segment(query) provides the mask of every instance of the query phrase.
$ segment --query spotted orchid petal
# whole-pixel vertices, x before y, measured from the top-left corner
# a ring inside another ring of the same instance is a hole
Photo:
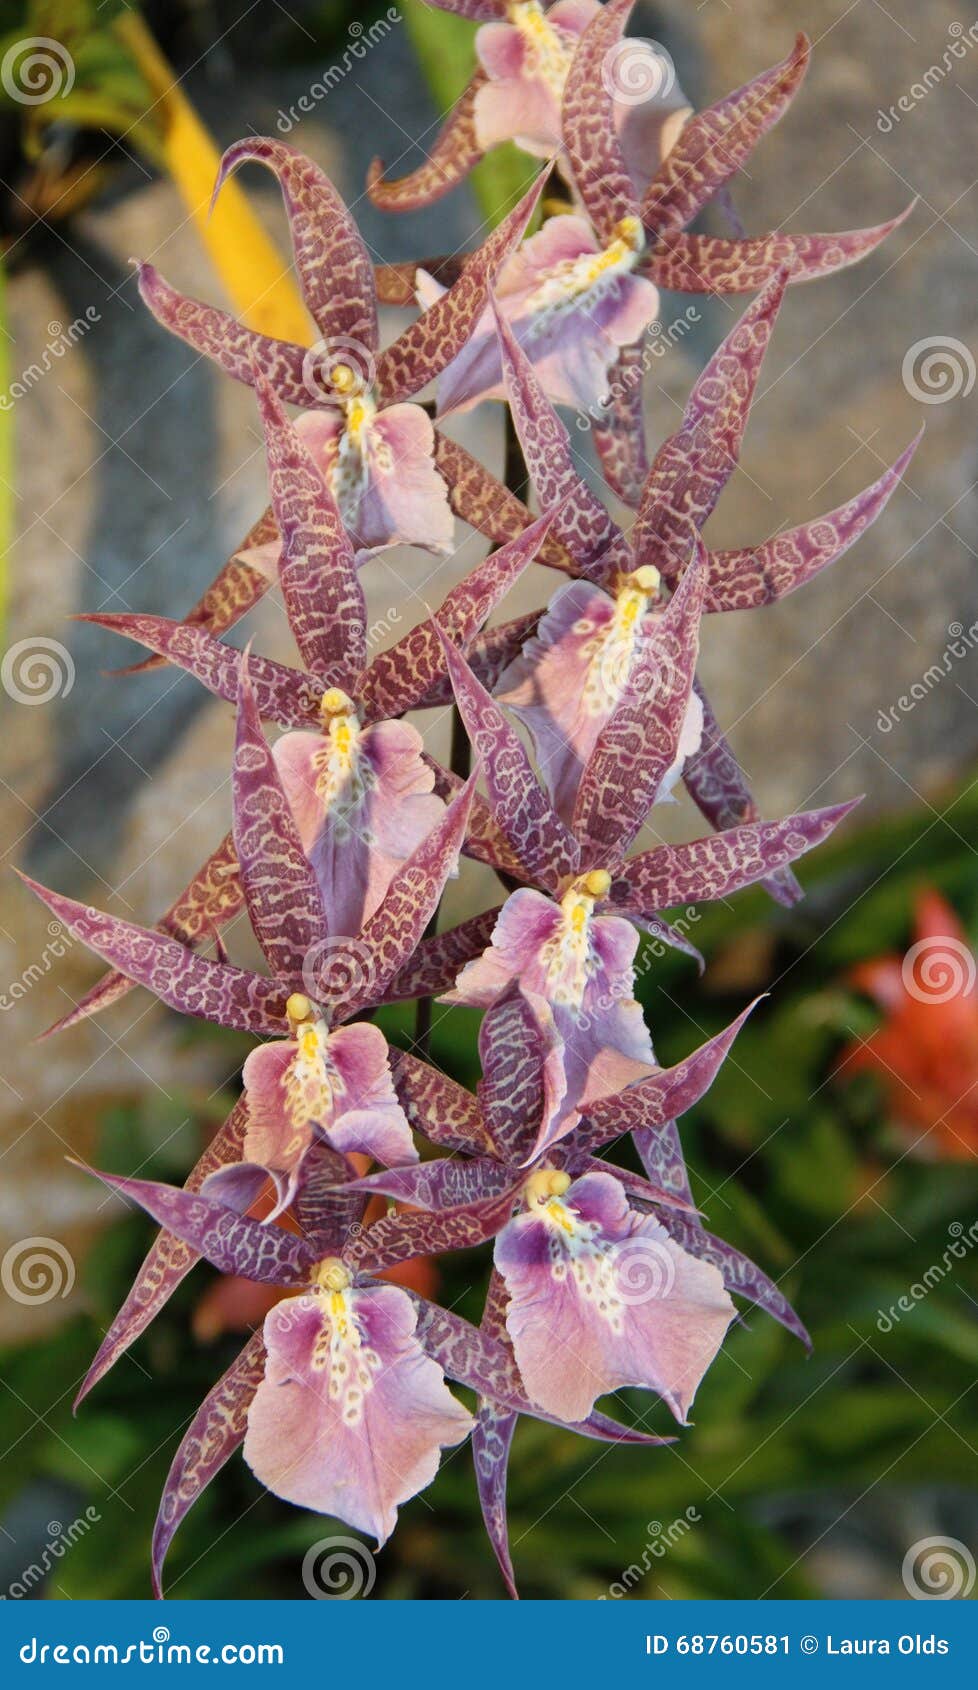
[[[482,1076],[477,1089],[478,1103],[496,1154],[505,1165],[519,1167],[531,1160],[563,1103],[566,1081],[563,1067],[561,1042],[548,1006],[540,999],[534,1007],[515,980],[487,1010],[480,1029],[479,1050]]]
[[[476,136],[475,119],[475,103],[487,79],[478,71],[460,95],[438,134],[424,163],[415,170],[400,178],[387,178],[383,162],[378,157],[372,161],[367,178],[367,193],[372,203],[384,210],[394,212],[409,212],[433,204],[461,183],[481,158],[483,150]]]
[[[649,471],[642,384],[648,365],[648,349],[639,343],[623,347],[609,376],[608,390],[598,407],[591,408],[591,431],[606,483],[619,499],[629,506],[638,506]]]
[[[192,675],[211,692],[229,702],[236,703],[241,659],[240,651],[217,640],[203,629],[157,616],[132,613],[80,615],[77,620],[93,623],[148,647]],[[318,719],[322,695],[330,683],[265,658],[251,655],[249,673],[260,715],[283,726],[305,725]]]
[[[564,1145],[567,1155],[587,1154],[628,1133],[643,1128],[656,1129],[685,1112],[701,1099],[710,1088],[743,1025],[759,1000],[755,999],[728,1027],[673,1067],[658,1070],[616,1094],[599,1099],[589,1106],[586,1117]]]
[[[489,291],[500,267],[517,246],[536,207],[550,171],[544,170],[516,205],[470,257],[458,281],[376,359],[376,389],[386,405],[412,397],[445,369],[464,347],[487,304]]]
[[[151,263],[141,263],[137,269],[140,296],[161,326],[219,365],[226,374],[247,385],[252,385],[255,367],[259,368],[284,401],[304,408],[319,401],[321,395],[307,348],[268,337],[246,327],[228,312],[182,294],[168,284]]]
[[[589,489],[574,466],[568,434],[548,400],[530,362],[501,312],[496,311],[496,323],[507,393],[514,422],[537,495],[545,508],[557,510],[552,532],[572,555],[578,572],[600,581],[614,576],[618,569],[631,567],[632,559],[628,543],[600,501]]]
[[[655,638],[661,612],[657,607],[659,576],[653,569],[621,576],[614,596],[588,581],[570,582],[558,590],[533,636],[498,682],[497,697],[524,723],[531,735],[542,780],[562,821],[571,826],[582,775],[603,731],[624,693],[641,653]],[[702,718],[696,697],[690,698],[674,762],[666,771],[653,802],[667,797],[686,760],[698,747]]]
[[[349,1239],[363,1222],[366,1200],[363,1194],[353,1189],[353,1167],[346,1157],[321,1140],[317,1140],[305,1156],[291,1212],[301,1233],[313,1243],[320,1256],[342,1255]]]
[[[498,706],[436,623],[460,714],[476,752],[483,762],[493,815],[529,876],[552,888],[577,866],[577,845],[543,793],[520,741]]]
[[[762,364],[789,280],[788,270],[780,270],[748,308],[714,354],[695,383],[685,409],[682,424],[658,451],[643,491],[631,539],[636,556],[643,565],[654,565],[668,582],[676,581],[688,556],[692,533],[704,526],[735,469]]]
[[[270,386],[256,369],[255,386],[264,429],[271,498],[281,539],[279,578],[290,626],[306,667],[329,677],[334,685],[354,692],[366,659],[367,621],[366,602],[357,572],[355,555],[332,494]]]
[[[233,838],[230,833],[194,876],[157,925],[157,931],[186,945],[195,946],[204,942],[243,909],[244,901]],[[48,1037],[104,1010],[132,990],[134,983],[124,975],[113,969],[83,996],[70,1012],[50,1027],[42,1037]]]
[[[549,1040],[550,1024],[559,1039],[565,1089],[557,1108],[544,1113],[542,1129],[526,1156],[528,1162],[569,1133],[590,1101],[619,1090],[655,1069],[655,1059],[640,1008],[634,998],[634,959],[639,939],[633,924],[616,917],[594,915],[597,897],[606,895],[611,878],[604,875],[574,882],[559,903],[525,887],[509,896],[495,927],[492,943],[483,955],[466,966],[444,1001],[489,1009],[517,981]]]
[[[243,1456],[258,1479],[274,1493],[301,1506],[335,1516],[385,1543],[396,1523],[397,1508],[434,1479],[443,1447],[460,1442],[472,1429],[472,1418],[450,1394],[439,1367],[424,1353],[416,1335],[417,1311],[406,1293],[393,1285],[358,1288],[349,1283],[339,1289],[323,1288],[275,1305],[264,1321],[267,1368],[249,1409]]]
[[[371,1195],[383,1195],[427,1212],[437,1212],[474,1204],[513,1189],[512,1172],[492,1157],[462,1157],[454,1155],[426,1161],[412,1167],[386,1169],[352,1181],[350,1188]]]
[[[782,117],[804,78],[810,51],[806,36],[800,34],[788,58],[689,120],[650,185],[640,211],[649,237],[661,236],[685,227],[718,191],[746,162],[758,141]]]
[[[534,520],[527,506],[460,445],[436,429],[435,460],[449,487],[449,496],[452,510],[472,527],[499,546],[516,537]],[[537,561],[566,573],[574,573],[575,565],[567,550],[552,531],[541,544]]]
[[[156,1221],[193,1249],[221,1273],[237,1274],[259,1282],[287,1287],[306,1283],[316,1259],[315,1246],[292,1233],[243,1216],[225,1204],[204,1195],[150,1181],[127,1178],[94,1169],[87,1169],[114,1191],[142,1207]]]
[[[783,266],[789,266],[791,283],[809,281],[851,266],[872,253],[902,224],[914,209],[916,200],[901,213],[879,225],[843,232],[794,235],[777,232],[754,238],[731,240],[698,234],[674,233],[657,242],[649,256],[645,272],[658,288],[676,292],[732,294],[750,292],[765,285]]]
[[[162,1598],[162,1571],[168,1548],[179,1526],[193,1504],[244,1439],[249,1409],[265,1371],[266,1357],[262,1335],[256,1332],[227,1371],[211,1390],[186,1430],[168,1474],[153,1534],[152,1561],[153,1589],[155,1597]]]
[[[464,265],[465,254],[430,257],[375,266],[374,275],[378,303],[408,308],[416,303],[416,272],[421,267],[447,288],[458,279]]]
[[[299,840],[317,878],[331,936],[354,938],[384,898],[394,873],[413,853],[444,814],[445,804],[434,792],[434,774],[422,759],[423,743],[417,730],[405,722],[384,721],[362,728],[351,700],[334,688],[323,694],[322,732],[288,732],[275,743],[274,760],[298,830]]]
[[[712,827],[719,831],[760,822],[760,814],[731,748],[720,728],[709,701],[698,683],[694,683],[703,711],[703,732],[699,750],[688,760],[683,773],[684,783],[690,796]],[[776,901],[790,907],[804,895],[790,867],[779,867],[762,882]]]
[[[506,1324],[527,1394],[550,1412],[573,1421],[589,1414],[597,1397],[625,1385],[644,1386],[660,1395],[680,1421],[685,1420],[701,1377],[715,1357],[735,1311],[717,1270],[678,1247],[660,1223],[631,1209],[618,1182],[609,1174],[590,1174],[570,1184],[568,1177],[544,1170],[528,1182],[527,1210],[506,1227],[495,1243],[495,1261],[510,1294]]]
[[[701,620],[708,582],[706,551],[697,540],[693,556],[663,614],[649,625],[649,636],[634,658],[618,701],[600,731],[581,776],[574,807],[574,832],[581,841],[582,861],[597,867],[618,861],[641,828],[673,770],[685,760],[684,735],[687,726]]]
[[[610,88],[604,66],[621,41],[635,0],[610,0],[594,14],[578,45],[564,86],[562,112],[562,135],[575,185],[600,238],[607,243],[613,236],[616,223],[624,215],[638,216],[640,209],[619,137],[614,124],[613,81]]]
[[[253,136],[229,146],[222,158],[211,201],[213,207],[225,182],[241,165],[251,162],[263,164],[275,175],[283,194],[303,298],[321,337],[350,337],[370,352],[377,347],[378,333],[372,262],[352,217],[325,173],[314,162],[276,138]]]
[[[472,1437],[472,1455],[482,1518],[508,1595],[518,1600],[518,1592],[509,1544],[507,1508],[507,1484],[509,1455],[519,1416],[484,1398],[479,1402]]]
[[[783,599],[845,553],[882,512],[904,476],[923,434],[919,433],[890,468],[869,487],[843,505],[813,521],[781,533],[759,546],[710,553],[709,609],[722,611],[753,608]]]
[[[200,1258],[198,1251],[164,1229],[151,1247],[121,1308],[109,1326],[75,1399],[76,1410],[84,1398],[150,1324]],[[240,1098],[227,1120],[215,1136],[188,1176],[184,1188],[190,1192],[199,1191],[207,1178],[225,1164],[237,1161],[240,1157],[248,1120],[247,1103]]]
[[[473,1094],[427,1063],[408,1052],[392,1052],[392,1067],[397,1095],[412,1127],[441,1148],[482,1156],[491,1156],[494,1151],[477,1101]]]
[[[505,1181],[494,1180],[491,1194],[443,1210],[409,1213],[390,1211],[374,1222],[349,1244],[344,1254],[349,1265],[359,1271],[375,1274],[396,1263],[418,1255],[432,1255],[469,1248],[494,1237],[509,1219],[521,1182],[519,1176],[508,1170]]]
[[[465,654],[492,611],[535,558],[553,523],[553,513],[545,513],[517,536],[492,553],[449,592],[436,613],[436,620],[449,639]],[[366,717],[395,716],[418,706],[446,670],[444,654],[431,620],[409,632],[388,651],[378,654],[365,672],[359,694]]]
[[[707,899],[723,899],[759,880],[765,880],[825,840],[858,803],[858,799],[809,812],[798,813],[778,822],[756,822],[719,832],[685,844],[660,846],[641,854],[624,864],[610,894],[613,904],[625,913],[648,912]]]
[[[231,965],[209,961],[168,936],[115,917],[57,893],[20,874],[21,878],[70,932],[132,982],[146,987],[171,1008],[232,1028],[259,1034],[278,1034],[284,1030],[284,989],[280,983]]]
[[[355,939],[337,938],[312,971],[318,1001],[330,1007],[333,1019],[350,1019],[363,1009],[382,1000],[385,987],[403,969],[417,947],[437,907],[449,875],[455,871],[465,835],[478,768],[448,804],[438,822],[393,875],[383,899]]]
[[[273,756],[263,733],[249,676],[249,657],[242,657],[232,781],[235,850],[250,921],[271,969],[281,979],[300,985],[308,954],[327,940],[327,914],[315,874],[308,859]]]

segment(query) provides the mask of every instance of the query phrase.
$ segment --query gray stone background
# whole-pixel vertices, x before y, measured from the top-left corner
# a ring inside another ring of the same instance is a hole
[[[950,624],[975,622],[978,294],[978,47],[971,47],[946,76],[927,75],[970,16],[948,0],[708,1],[641,7],[632,28],[669,46],[692,102],[701,106],[783,55],[800,26],[815,40],[814,68],[794,108],[735,186],[735,202],[747,228],[830,229],[877,223],[919,197],[910,221],[866,264],[790,294],[765,371],[742,464],[708,532],[713,545],[746,544],[838,504],[875,478],[926,421],[926,435],[907,480],[876,527],[839,564],[786,604],[759,613],[710,619],[703,665],[717,705],[767,814],[864,793],[877,813],[934,801],[943,783],[970,770],[978,743],[978,660],[972,652],[887,734],[877,721],[945,652]],[[173,188],[126,158],[98,203],[30,249],[9,284],[13,379],[62,327],[94,307],[99,320],[15,405],[18,534],[7,559],[11,584],[6,646],[39,636],[64,642],[76,672],[71,692],[38,709],[2,695],[0,827],[3,858],[64,889],[141,920],[157,915],[227,826],[230,712],[171,674],[110,682],[100,670],[127,660],[132,648],[66,618],[81,608],[184,613],[264,504],[264,464],[252,397],[162,333],[139,305],[127,260],[149,256],[178,287],[219,301],[220,288]],[[88,1147],[107,1101],[156,1089],[206,1095],[227,1077],[140,994],[106,1018],[40,1050],[28,1041],[87,987],[96,971],[87,955],[54,960],[44,914],[7,871],[0,882],[0,979],[31,984],[0,1017],[1,1241],[33,1230],[80,1238],[105,1205],[62,1171],[65,1149]],[[466,190],[419,217],[384,218],[362,196],[365,167],[375,152],[402,171],[416,164],[437,119],[416,75],[406,31],[396,28],[290,137],[324,164],[356,211],[373,252],[388,260],[467,245],[480,218]],[[222,145],[250,130],[266,132],[324,67],[255,70],[253,50],[236,63],[235,31],[260,32],[270,5],[231,12],[224,44],[187,75],[187,90]],[[408,551],[369,566],[372,615],[393,607],[416,619],[480,553],[460,532],[460,552],[445,565]],[[736,301],[708,303],[696,333],[660,360],[648,384],[648,424],[653,443],[671,429],[694,374],[738,312]],[[933,337],[943,343],[960,392],[935,404],[914,397],[903,374],[909,350]],[[283,614],[269,601],[252,623],[260,650],[289,657]],[[499,467],[499,415],[466,421],[460,436]],[[274,232],[285,228],[271,177],[245,179]],[[526,602],[540,602],[554,578],[540,574],[527,583]],[[679,807],[668,826],[684,833],[690,820]],[[897,121],[880,115],[905,96]],[[481,895],[468,880],[455,899]]]

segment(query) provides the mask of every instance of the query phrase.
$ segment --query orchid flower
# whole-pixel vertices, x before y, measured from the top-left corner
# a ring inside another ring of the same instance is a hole
[[[222,157],[213,198],[237,167],[252,160],[268,166],[280,183],[289,217],[296,265],[304,299],[321,338],[309,347],[274,340],[250,330],[219,309],[178,294],[149,263],[139,267],[139,290],[146,304],[162,324],[239,380],[254,384],[257,372],[273,385],[281,398],[304,409],[297,425],[303,441],[328,484],[360,556],[403,542],[445,553],[451,550],[453,522],[445,481],[434,464],[435,438],[430,419],[419,406],[408,403],[461,349],[484,306],[487,282],[522,232],[543,186],[543,176],[490,236],[443,299],[382,352],[378,350],[378,326],[372,262],[352,219],[324,172],[280,140],[250,137],[231,146]],[[278,553],[273,538],[263,537],[238,553],[245,566],[274,579]]]
[[[435,142],[430,160],[410,176],[394,181],[385,180],[382,162],[375,160],[368,177],[368,192],[375,203],[388,210],[410,210],[433,202],[459,183],[480,157],[504,141],[513,141],[531,156],[549,157],[561,147],[561,106],[568,75],[580,38],[601,9],[595,0],[479,0],[434,0],[442,9],[482,21],[473,41],[479,68]],[[631,97],[616,108],[615,123],[633,168],[636,191],[642,190],[668,151],[689,111],[667,58],[650,43],[634,41],[623,74]]]

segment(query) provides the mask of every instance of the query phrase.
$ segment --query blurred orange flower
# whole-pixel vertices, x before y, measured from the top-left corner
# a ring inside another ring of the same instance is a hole
[[[978,965],[954,910],[938,892],[926,889],[915,903],[915,941],[903,957],[890,953],[859,964],[847,977],[856,988],[873,998],[884,1012],[883,1024],[867,1039],[848,1044],[838,1069],[846,1075],[865,1070],[875,1073],[883,1085],[894,1120],[910,1138],[915,1154],[967,1161],[978,1154]]]

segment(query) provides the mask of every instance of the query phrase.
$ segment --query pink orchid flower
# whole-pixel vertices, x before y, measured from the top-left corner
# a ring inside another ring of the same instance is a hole
[[[658,604],[660,577],[655,566],[646,565],[621,576],[614,594],[584,579],[565,584],[555,595],[535,635],[501,677],[495,695],[523,721],[532,737],[541,774],[559,816],[571,826],[581,776],[604,728],[626,690],[636,663],[655,636],[662,614]],[[686,763],[699,749],[703,727],[703,707],[697,692],[691,692],[675,759],[662,782],[655,802],[668,798]]]
[[[441,1368],[424,1352],[416,1335],[418,1311],[405,1291],[389,1285],[357,1287],[345,1263],[334,1257],[318,1265],[313,1290],[278,1303],[266,1316],[263,1333],[269,1360],[250,1406],[243,1454],[259,1481],[286,1501],[339,1518],[353,1528],[374,1534],[380,1547],[395,1528],[398,1506],[431,1482],[437,1472],[441,1448],[461,1442],[473,1429],[474,1421],[448,1389]]]
[[[320,1138],[342,1154],[364,1153],[389,1168],[418,1161],[410,1127],[395,1094],[386,1039],[376,1025],[359,1023],[330,1030],[322,1010],[302,993],[292,993],[286,1005],[291,1037],[263,1043],[249,1053],[242,1072],[249,1119],[241,1148],[241,1161],[209,1177],[205,1184],[206,1194],[242,1212],[251,1206],[269,1177],[275,1186],[276,1201],[267,1219],[274,1220],[292,1201],[301,1181],[304,1159]]]
[[[588,1415],[598,1397],[628,1384],[657,1392],[680,1421],[685,1421],[698,1384],[715,1357],[735,1311],[718,1268],[677,1246],[657,1220],[632,1209],[619,1182],[609,1173],[590,1173],[574,1181],[563,1171],[542,1168],[531,1175],[525,1186],[526,1211],[502,1228],[495,1245],[495,1261],[510,1297],[505,1321],[528,1396],[547,1411],[571,1419]]]
[[[528,887],[511,894],[500,912],[489,947],[462,970],[455,987],[442,1001],[488,1008],[517,980],[544,1031],[555,1041],[564,1083],[548,1087],[549,1104],[533,1156],[569,1134],[587,1103],[620,1090],[654,1070],[656,1063],[650,1037],[634,992],[634,961],[639,936],[633,924],[618,916],[594,915],[595,902],[607,895],[612,878],[599,869],[572,881],[559,902]]]
[[[503,266],[495,289],[498,305],[533,365],[548,397],[555,403],[584,408],[600,403],[608,392],[610,373],[623,348],[639,340],[657,315],[659,295],[652,282],[633,273],[645,248],[640,220],[625,216],[603,248],[587,219],[574,213],[552,216]],[[502,364],[491,307],[483,313],[468,344],[444,370],[438,381],[439,413],[464,412],[485,398],[503,399],[506,395]],[[417,274],[418,300],[428,310],[446,290],[421,268]]]
[[[444,814],[444,802],[434,794],[434,774],[423,758],[423,740],[417,730],[404,721],[385,720],[363,726],[354,702],[338,687],[326,690],[321,703],[322,733],[299,730],[283,735],[274,746],[275,763],[305,851],[319,884],[331,936],[355,936],[380,903],[398,866],[410,856]]]

